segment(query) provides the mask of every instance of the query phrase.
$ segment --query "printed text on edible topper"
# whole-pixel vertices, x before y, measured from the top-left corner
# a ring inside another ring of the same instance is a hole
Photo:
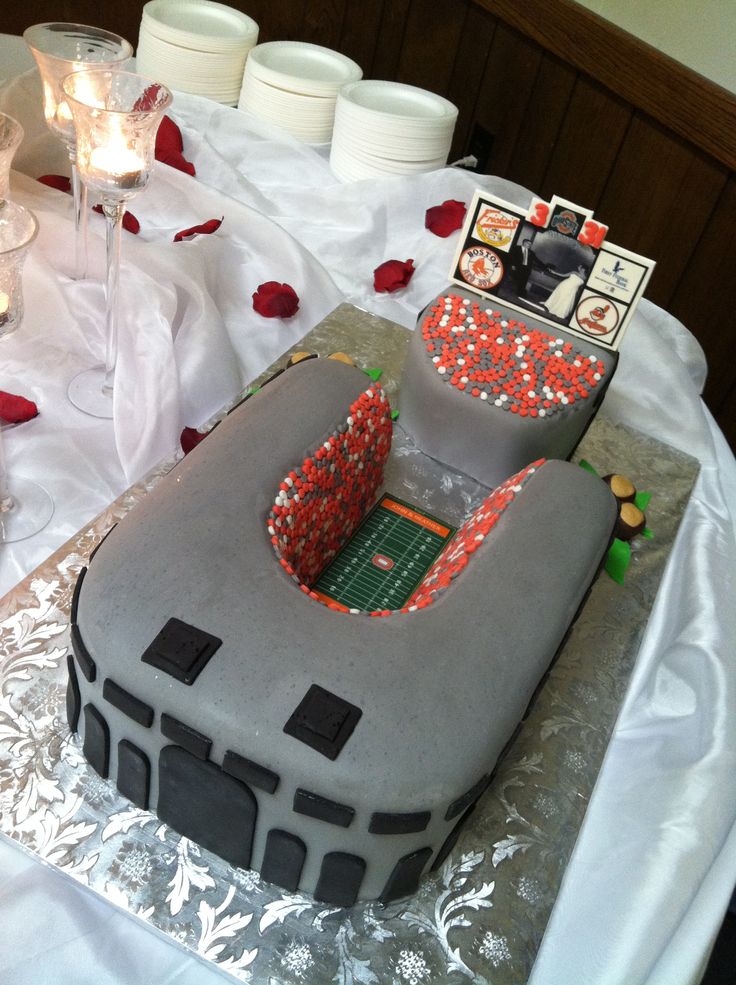
[[[476,191],[465,221],[463,233],[451,267],[451,281],[533,317],[537,321],[556,327],[610,349],[617,351],[655,265],[653,261],[607,242],[608,227],[596,219],[592,211],[555,196],[548,202],[535,197],[527,209]]]

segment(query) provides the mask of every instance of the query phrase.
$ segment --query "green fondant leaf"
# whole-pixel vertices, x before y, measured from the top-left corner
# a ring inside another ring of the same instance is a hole
[[[377,382],[383,374],[383,370],[381,368],[365,369],[364,372],[373,380]]]
[[[581,459],[579,462],[580,467],[593,474],[598,475],[597,471],[586,459]]]
[[[619,584],[623,584],[625,574],[629,566],[631,557],[631,551],[630,544],[615,537],[606,559],[605,569],[611,578]]]
[[[641,534],[644,538],[649,539],[654,539],[654,535],[650,528],[645,527]]]
[[[391,416],[392,421],[396,421],[399,417],[399,413],[401,413],[397,410],[393,410]]]
[[[635,505],[643,512],[645,511],[651,499],[651,492],[637,492],[634,501]]]

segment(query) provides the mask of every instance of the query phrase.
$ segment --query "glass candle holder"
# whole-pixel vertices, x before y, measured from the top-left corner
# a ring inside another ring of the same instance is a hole
[[[90,66],[101,68],[122,68],[132,56],[133,50],[129,42],[116,34],[91,26],[69,23],[42,23],[28,28],[23,36],[39,68],[43,86],[44,115],[48,126],[65,144],[71,164],[75,222],[75,275],[78,280],[86,276],[87,260],[86,244],[87,202],[86,190],[80,182],[76,162],[76,135],[71,111],[62,91],[61,84],[66,76]]]
[[[62,89],[73,116],[76,133],[77,166],[84,184],[100,198],[106,221],[107,263],[106,292],[106,366],[85,371],[73,380],[68,390],[70,399],[80,409],[97,417],[112,417],[112,399],[114,372],[117,355],[117,325],[120,254],[120,234],[127,200],[144,188],[148,182],[155,163],[155,138],[162,115],[171,102],[173,94],[163,85],[133,73],[102,70],[88,70],[70,75],[63,82]]]
[[[0,201],[9,197],[9,173],[13,158],[24,136],[23,127],[12,117],[0,112]]]
[[[22,270],[29,249],[38,232],[38,223],[35,216],[31,211],[5,199],[0,199],[0,339],[12,333],[20,325],[23,315]]]

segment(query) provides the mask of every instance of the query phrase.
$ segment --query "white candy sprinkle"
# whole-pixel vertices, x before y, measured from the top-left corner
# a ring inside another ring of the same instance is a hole
[[[500,345],[503,344],[504,340],[502,336],[500,336],[496,338],[496,343]]]
[[[528,382],[530,381],[531,377],[529,374],[523,374],[523,378],[522,376],[523,381]]]
[[[472,351],[471,352],[475,350],[475,348],[474,344],[470,343],[469,345],[468,343],[468,351]]]
[[[482,334],[481,333],[480,338],[482,341],[487,341],[488,337],[486,334]]]
[[[529,390],[527,395],[528,395],[529,398],[535,398],[536,396],[536,394],[534,390]]]
[[[574,366],[578,368],[582,365],[580,361],[576,359],[573,364]]]
[[[540,417],[544,417],[546,416],[546,412],[544,409],[540,409],[538,412],[538,416]]]
[[[467,384],[469,382],[469,378],[466,376],[461,377],[461,383]]]
[[[562,345],[563,345],[563,339],[559,338],[555,340],[555,344],[559,346]]]
[[[507,328],[509,323],[508,322],[506,319],[502,319],[501,321],[501,325],[504,329]]]
[[[597,381],[599,381],[601,378],[601,374],[600,374],[596,372],[596,373],[593,374],[593,378]]]
[[[433,363],[437,364],[440,360],[440,357],[438,356],[433,356],[432,359]]]
[[[468,305],[470,304],[470,300],[468,299],[463,299],[462,302],[462,304],[467,306]]]
[[[509,399],[507,394],[501,394],[500,397],[501,401],[505,402],[509,401],[507,400]]]
[[[501,407],[503,404],[501,399],[497,399],[494,401],[494,405],[498,407]]]
[[[481,391],[480,395],[480,399],[482,400],[486,400],[488,399],[488,395],[485,391]]]
[[[457,364],[461,366],[464,365],[465,365],[465,360],[461,357],[460,356],[457,360]]]
[[[440,365],[437,370],[440,375],[444,375],[446,373],[446,369],[445,367]]]
[[[567,397],[563,396],[561,398],[561,402],[563,405],[567,405],[569,402]]]

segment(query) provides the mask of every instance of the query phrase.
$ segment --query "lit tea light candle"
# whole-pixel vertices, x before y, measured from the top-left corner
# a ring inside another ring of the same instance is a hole
[[[113,179],[118,187],[122,189],[132,189],[140,186],[145,169],[145,161],[135,150],[128,145],[123,134],[112,134],[109,142],[92,150],[89,159],[89,170],[105,178]]]

